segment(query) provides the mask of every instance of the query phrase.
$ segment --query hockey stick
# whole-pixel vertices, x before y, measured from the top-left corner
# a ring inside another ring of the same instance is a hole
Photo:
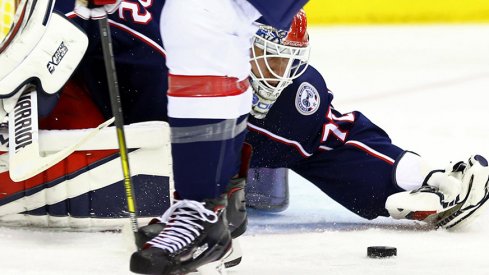
[[[53,154],[46,156],[40,155],[40,146],[38,137],[37,102],[37,92],[34,85],[30,85],[24,89],[24,93],[20,96],[13,112],[9,117],[9,156],[8,167],[10,178],[16,182],[28,179],[38,174],[56,164],[72,153],[84,143],[90,139],[113,122],[114,118],[109,119],[92,130],[69,146]]]
[[[138,226],[136,214],[136,206],[134,196],[134,191],[130,173],[127,149],[126,141],[124,131],[124,127],[121,102],[113,52],[111,36],[110,31],[110,27],[108,23],[107,15],[98,20],[99,22],[99,28],[106,72],[111,104],[112,111],[115,118],[115,123],[117,136],[119,147],[122,168],[124,180],[124,185],[128,209],[132,230],[136,239],[136,235],[138,231]]]

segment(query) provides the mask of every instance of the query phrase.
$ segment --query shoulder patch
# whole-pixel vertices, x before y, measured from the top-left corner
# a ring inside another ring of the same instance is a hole
[[[309,115],[313,114],[318,110],[320,103],[320,97],[318,92],[316,88],[308,82],[303,82],[299,87],[297,91],[295,102],[296,107],[299,113],[303,115]]]

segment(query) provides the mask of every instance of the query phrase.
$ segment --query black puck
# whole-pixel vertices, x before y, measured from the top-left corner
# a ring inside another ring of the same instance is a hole
[[[371,258],[384,258],[388,257],[397,256],[397,250],[395,247],[381,246],[371,246],[367,248],[367,256]]]

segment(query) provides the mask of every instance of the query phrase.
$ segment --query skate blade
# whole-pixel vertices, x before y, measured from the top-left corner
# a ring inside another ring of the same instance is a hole
[[[224,263],[222,260],[218,261],[217,261],[209,263],[198,268],[196,274],[205,275],[226,275],[228,274],[224,265]]]
[[[233,267],[237,265],[241,262],[242,256],[242,252],[240,244],[239,238],[236,238],[232,240],[232,251],[228,256],[224,258],[224,262],[225,268],[229,268]]]
[[[231,248],[220,260],[216,261],[203,265],[198,268],[197,269],[197,274],[204,275],[226,275],[228,274],[225,267],[225,263],[224,263],[228,257],[232,254],[233,250],[233,248]]]

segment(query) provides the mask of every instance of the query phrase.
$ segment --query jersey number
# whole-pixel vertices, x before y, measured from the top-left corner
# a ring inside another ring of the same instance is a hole
[[[121,2],[119,9],[119,17],[124,20],[127,20],[126,15],[128,13],[132,21],[136,23],[142,24],[146,24],[152,20],[152,14],[146,9],[152,5],[154,0],[138,0],[139,4],[137,3],[125,0]]]
[[[339,117],[336,116],[332,113],[331,106],[328,110],[327,118],[328,118],[329,123],[326,123],[323,125],[322,142],[326,142],[331,136],[332,135],[334,136],[342,142],[344,142],[348,133],[348,131],[344,131],[340,130],[338,125],[342,122],[347,122],[351,123],[354,122],[354,116],[352,113],[348,113],[343,115]]]

